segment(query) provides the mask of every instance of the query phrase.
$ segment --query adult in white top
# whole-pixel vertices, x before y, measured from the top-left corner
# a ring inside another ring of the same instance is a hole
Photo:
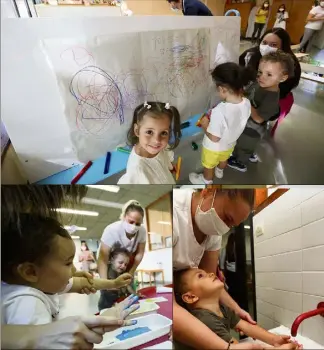
[[[305,27],[304,35],[299,48],[300,51],[304,51],[305,45],[306,47],[307,42],[309,42],[318,31],[322,29],[324,21],[324,0],[320,1],[320,5],[313,8],[312,9],[309,13],[307,19],[306,18],[307,23]]]
[[[120,220],[111,224],[106,227],[102,235],[97,264],[98,264],[98,271],[101,278],[108,278],[108,264],[110,261],[110,253],[116,243],[125,248],[131,253],[131,256],[127,270],[130,274],[134,275],[135,271],[142,260],[144,255],[146,240],[146,229],[142,226],[144,215],[144,210],[138,201],[134,200],[131,200],[124,205],[120,216]],[[104,309],[110,306],[107,293],[106,291],[102,290],[98,305],[100,310]]]
[[[287,20],[289,17],[285,4],[283,4],[279,6],[278,11],[276,15],[276,20],[274,24],[273,28],[281,28],[285,30],[286,30],[286,24]]]
[[[216,272],[218,266],[219,252],[221,247],[222,235],[229,231],[230,227],[236,226],[243,222],[249,215],[254,205],[254,189],[242,189],[220,190],[211,185],[201,191],[195,191],[189,188],[173,190],[173,270],[180,270],[192,267],[198,267],[208,272]],[[219,337],[200,321],[179,305],[174,298],[173,305],[173,340],[187,345],[197,349],[228,349],[228,344]],[[238,304],[224,291],[220,301],[232,309],[243,319],[255,323],[247,312],[240,308]],[[257,349],[262,348],[254,344],[248,343],[247,344],[231,345],[231,349]]]
[[[174,158],[174,154],[173,151],[161,150],[156,156],[151,158],[143,157],[137,154],[136,155],[135,147],[133,147],[127,163],[126,173],[119,179],[118,184],[175,184],[175,181],[172,175],[171,171],[173,168],[172,162]]]

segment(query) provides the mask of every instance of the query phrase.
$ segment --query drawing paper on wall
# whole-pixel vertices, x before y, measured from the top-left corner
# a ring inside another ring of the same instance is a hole
[[[213,68],[215,62],[221,62],[229,56],[237,63],[239,53],[240,17],[208,17],[197,20],[192,17],[178,17],[177,21],[165,16],[134,17],[88,18],[46,18],[29,21],[13,19],[5,20],[2,26],[3,33],[2,80],[7,89],[2,89],[1,117],[28,180],[33,183],[63,171],[83,161],[94,160],[101,156],[105,159],[106,151],[114,149],[116,144],[125,142],[126,134],[134,106],[150,98],[168,100],[179,108],[183,120],[212,106],[217,98],[215,86],[211,81],[208,70]],[[66,173],[47,180],[69,182],[70,174]],[[94,176],[93,181],[100,181],[106,176],[100,171]],[[217,49],[220,42],[225,50]],[[170,87],[170,91],[163,91],[165,86]],[[200,39],[205,37],[207,42]]]
[[[209,71],[212,66],[218,42],[212,42],[209,28],[132,33],[98,36],[90,38],[46,39],[41,43],[50,66],[56,78],[64,110],[70,130],[71,139],[79,161],[86,161],[96,159],[126,142],[127,133],[132,120],[134,108],[145,101],[157,101],[168,102],[179,109],[182,121],[210,107],[211,99],[215,93],[212,84]]]

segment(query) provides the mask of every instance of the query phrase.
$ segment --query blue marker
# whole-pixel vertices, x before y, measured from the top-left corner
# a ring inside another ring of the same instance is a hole
[[[107,152],[106,160],[104,170],[104,174],[107,174],[109,171],[110,162],[111,154],[110,152]]]

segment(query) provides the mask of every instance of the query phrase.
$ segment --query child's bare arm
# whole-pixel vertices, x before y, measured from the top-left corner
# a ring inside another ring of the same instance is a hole
[[[219,142],[221,138],[218,137],[209,133],[210,132],[205,131],[206,136],[212,141],[215,142]]]
[[[269,332],[265,330],[257,325],[253,325],[244,320],[240,320],[237,326],[242,332],[252,338],[260,340],[270,345],[275,345],[275,339],[276,335]]]
[[[260,124],[264,122],[265,120],[258,115],[257,109],[255,109],[255,108],[251,106],[251,118],[256,122]]]

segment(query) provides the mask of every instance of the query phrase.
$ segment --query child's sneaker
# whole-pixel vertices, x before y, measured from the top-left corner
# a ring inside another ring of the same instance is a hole
[[[242,172],[246,172],[247,170],[247,169],[246,165],[245,165],[237,160],[233,157],[231,157],[228,161],[228,165],[229,167],[239,171]]]
[[[253,153],[250,157],[249,160],[250,162],[255,163],[259,162],[259,158],[258,158],[257,154]]]
[[[223,169],[221,169],[217,167],[216,166],[215,172],[215,176],[220,179],[223,178]]]
[[[205,180],[203,174],[190,173],[189,175],[189,179],[192,184],[198,184],[196,185],[203,184],[212,184],[213,182],[214,181],[209,181]]]

